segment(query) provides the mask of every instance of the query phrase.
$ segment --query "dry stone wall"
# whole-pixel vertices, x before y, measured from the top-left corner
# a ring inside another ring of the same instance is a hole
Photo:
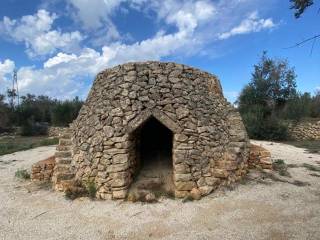
[[[65,127],[56,127],[50,126],[48,129],[48,136],[51,137],[58,137],[62,135],[67,128]]]
[[[199,190],[202,195],[206,195],[221,185],[227,185],[240,179],[247,172],[249,152],[249,141],[239,113],[224,98],[219,80],[211,74],[183,65],[173,63],[151,62],[129,63],[106,70],[98,74],[96,79],[85,103],[81,109],[78,117],[71,125],[71,137],[72,161],[70,165],[71,172],[75,174],[75,180],[95,182],[97,189],[97,197],[103,199],[121,199],[125,197],[139,166],[139,154],[137,150],[139,128],[151,117],[155,118],[172,131],[174,137],[172,153],[173,163],[173,175],[176,196],[181,197],[185,196],[194,189]]]
[[[290,137],[296,140],[320,140],[320,121],[315,121],[317,122],[303,122],[295,124],[293,123],[289,124],[289,129],[288,127]]]

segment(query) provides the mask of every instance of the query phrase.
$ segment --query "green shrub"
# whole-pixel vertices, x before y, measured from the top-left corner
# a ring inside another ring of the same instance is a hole
[[[15,177],[26,180],[29,179],[30,179],[30,175],[26,169],[20,169],[15,172]]]
[[[288,167],[286,163],[282,159],[278,159],[273,162],[273,169],[277,171],[278,171],[279,175],[289,177],[291,176],[287,169],[288,169]]]
[[[48,133],[48,127],[46,124],[42,124],[34,122],[33,118],[29,118],[31,119],[28,119],[24,122],[23,123],[21,127],[21,135],[24,136],[34,136],[47,135]]]
[[[312,107],[312,98],[310,93],[305,93],[303,94],[297,94],[293,97],[287,101],[287,102],[281,111],[280,115],[281,114],[283,118],[298,121],[302,120],[301,119],[311,115]]]
[[[93,199],[97,196],[96,195],[97,190],[96,185],[94,181],[90,181],[86,183],[86,189],[88,194],[91,199]]]
[[[256,139],[277,140],[286,140],[288,137],[288,127],[286,123],[280,119],[275,117],[271,117],[265,118],[261,116],[263,115],[259,110],[258,112],[252,111],[248,111],[247,113],[243,113],[242,116],[246,129],[250,138]]]

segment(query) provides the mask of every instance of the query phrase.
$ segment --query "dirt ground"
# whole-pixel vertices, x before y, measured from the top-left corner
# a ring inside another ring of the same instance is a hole
[[[0,157],[0,239],[33,239],[102,239],[106,240],[119,239],[179,239],[190,240],[199,239],[203,240],[226,239],[266,239],[320,239],[320,173],[301,166],[304,162],[316,166],[320,166],[320,155],[306,153],[303,149],[283,144],[258,141],[254,141],[270,150],[274,159],[282,159],[288,164],[294,164],[288,170],[291,175],[286,182],[261,177],[257,172],[253,171],[248,175],[250,179],[238,185],[232,190],[222,189],[198,201],[184,203],[180,200],[165,199],[158,203],[149,204],[108,201],[92,201],[86,198],[78,199],[74,201],[66,200],[62,194],[46,189],[40,189],[29,182],[15,179],[14,174],[17,169],[30,168],[33,163],[48,157],[54,153],[54,147],[41,147]],[[294,184],[296,180],[305,184]]]

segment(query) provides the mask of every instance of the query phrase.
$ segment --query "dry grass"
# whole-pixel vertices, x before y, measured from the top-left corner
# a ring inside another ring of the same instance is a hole
[[[14,152],[26,150],[42,146],[45,146],[58,144],[58,139],[54,138],[50,138],[42,136],[29,137],[15,136],[8,136],[6,137],[1,137],[0,140],[0,156],[2,155],[9,154]]]
[[[95,199],[97,190],[96,185],[94,182],[90,181],[86,183],[83,183],[79,181],[75,181],[72,185],[71,184],[65,192],[65,196],[67,199],[74,200],[81,197],[88,197],[91,199]]]

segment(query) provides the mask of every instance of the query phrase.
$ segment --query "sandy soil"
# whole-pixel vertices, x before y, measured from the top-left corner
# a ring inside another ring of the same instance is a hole
[[[43,189],[39,189],[27,181],[20,181],[14,178],[15,170],[22,168],[30,168],[32,163],[50,156],[54,151],[54,147],[41,147],[36,149],[20,152],[0,157],[0,239],[105,239],[182,239],[186,240],[202,239],[266,239],[320,239],[320,177],[309,175],[317,172],[312,172],[303,167],[290,168],[291,180],[302,181],[310,185],[302,186],[267,179],[263,181],[252,180],[238,186],[232,190],[220,190],[198,201],[184,203],[179,200],[166,199],[154,204],[148,204],[106,201],[92,201],[88,199],[80,199],[73,201],[66,200],[62,194]],[[320,155],[311,154],[307,153],[302,149],[282,144],[255,141],[271,151],[274,159],[281,159],[290,164],[299,164],[308,163],[319,166]],[[254,172],[249,176],[257,176]]]

